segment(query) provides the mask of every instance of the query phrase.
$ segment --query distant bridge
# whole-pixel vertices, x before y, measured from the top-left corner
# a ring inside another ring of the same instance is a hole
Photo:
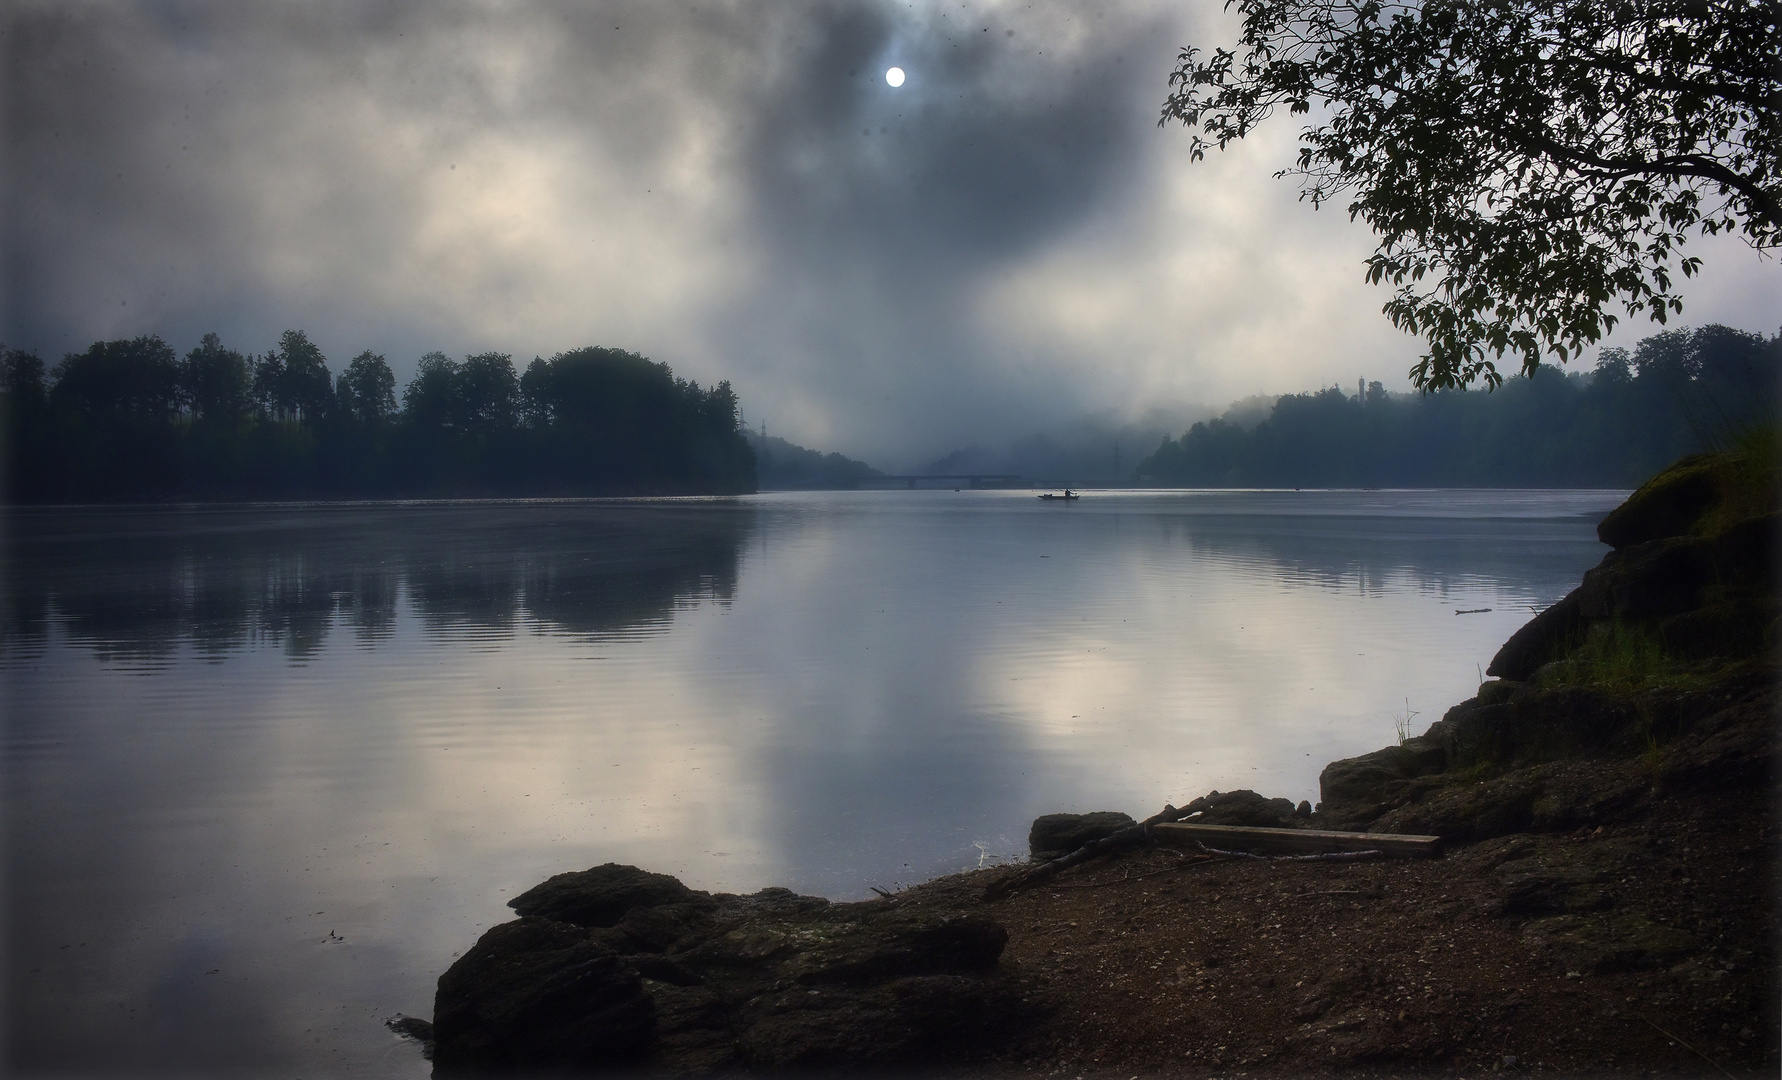
[[[1031,481],[1018,474],[888,474],[877,476],[859,478],[856,485],[862,487],[902,483],[908,488],[915,488],[920,484],[957,487],[966,486],[975,489],[1023,488],[1032,487]]]

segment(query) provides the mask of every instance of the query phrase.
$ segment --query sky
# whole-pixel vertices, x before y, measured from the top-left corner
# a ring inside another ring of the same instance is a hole
[[[794,441],[895,466],[1100,415],[1129,419],[1369,378],[1401,390],[1421,348],[1379,314],[1388,294],[1361,279],[1372,236],[1338,208],[1314,212],[1275,171],[1290,163],[1298,123],[1282,116],[1232,150],[1190,163],[1187,131],[1155,123],[1180,46],[1233,42],[1233,23],[1217,2],[845,2],[390,0],[87,3],[13,0],[4,21],[0,341],[53,359],[97,340],[156,332],[183,353],[209,330],[243,352],[266,351],[286,328],[304,329],[338,369],[362,349],[384,354],[405,384],[422,353],[510,352],[517,363],[590,344],[636,350],[699,382],[731,381],[749,422]],[[1776,332],[1782,271],[1732,238],[1691,243],[1708,271],[1685,291],[1684,321]],[[1628,345],[1653,329],[1640,322],[1612,339]]]

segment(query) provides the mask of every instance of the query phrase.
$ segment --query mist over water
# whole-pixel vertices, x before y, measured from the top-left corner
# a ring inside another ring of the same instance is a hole
[[[792,493],[739,499],[12,511],[0,670],[4,688],[8,1051],[12,1067],[33,1069],[272,1068],[424,1076],[427,1063],[378,1024],[398,1012],[430,1016],[434,980],[485,928],[510,916],[504,901],[550,874],[616,860],[678,875],[697,888],[745,892],[775,883],[844,900],[1024,852],[1027,822],[1043,811],[1121,809],[1140,816],[1218,787],[1313,800],[1324,763],[1389,743],[1400,718],[1419,730],[1471,691],[1499,643],[1601,557],[1592,527],[1619,492],[1096,492],[1074,506],[1047,505],[1022,492]]]

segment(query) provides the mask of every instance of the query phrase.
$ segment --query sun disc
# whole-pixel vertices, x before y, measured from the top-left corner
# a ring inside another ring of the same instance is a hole
[[[895,66],[888,69],[885,74],[886,82],[893,88],[901,86],[905,80],[905,72],[900,68]]]

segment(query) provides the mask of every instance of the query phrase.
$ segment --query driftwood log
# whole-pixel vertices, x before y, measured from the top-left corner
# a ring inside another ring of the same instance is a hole
[[[1152,838],[1164,845],[1189,848],[1201,847],[1240,848],[1246,851],[1260,853],[1316,854],[1374,850],[1390,855],[1412,857],[1432,857],[1439,854],[1440,836],[1210,825],[1159,821],[1152,831]]]
[[[1249,859],[1268,862],[1307,861],[1336,862],[1367,861],[1385,857],[1386,853],[1377,849],[1315,853],[1296,855],[1264,855],[1246,851],[1229,851],[1198,844],[1198,849],[1204,856],[1224,858]]]
[[[1169,804],[1157,815],[1082,846],[1067,855],[994,881],[984,891],[983,900],[991,902],[1046,882],[1068,868],[1114,852],[1158,842],[1173,846],[1195,848],[1210,854],[1235,856],[1255,851],[1290,853],[1298,857],[1342,861],[1390,856],[1431,857],[1439,854],[1440,838],[1436,836],[1209,825],[1180,823],[1186,818],[1209,809],[1205,796],[1179,809]],[[1223,847],[1244,848],[1246,852],[1225,851]]]

